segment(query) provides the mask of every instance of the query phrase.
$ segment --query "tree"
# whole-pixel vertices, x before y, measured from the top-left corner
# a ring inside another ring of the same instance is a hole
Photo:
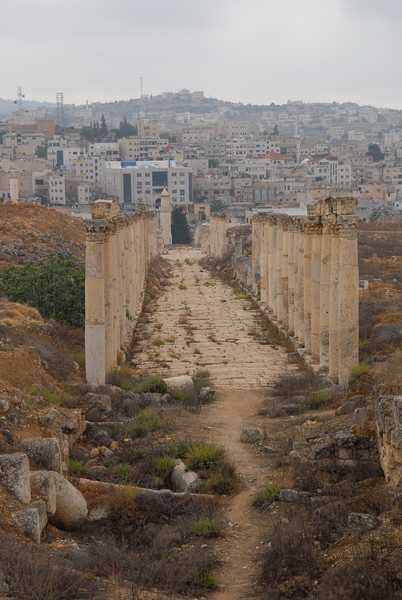
[[[227,207],[222,200],[218,199],[215,199],[211,201],[210,206],[210,211],[213,212],[219,212],[223,210]]]
[[[209,158],[208,161],[208,167],[211,168],[217,168],[219,165],[219,160],[215,158]]]
[[[108,130],[105,119],[104,114],[102,114],[101,119],[101,124],[99,130],[99,134],[102,139],[105,139],[108,135]]]
[[[367,155],[369,155],[373,157],[373,161],[376,162],[382,161],[385,155],[381,150],[380,146],[377,144],[373,143],[368,145],[368,150]]]
[[[90,126],[85,126],[81,128],[80,134],[83,138],[92,143],[95,141],[96,135],[95,129],[94,129],[91,124]]]
[[[76,257],[68,253],[61,252],[51,254],[48,261],[44,265],[36,267],[30,264],[20,267],[7,267],[0,274],[0,297],[6,297],[11,301],[29,304],[37,308],[43,317],[54,319],[62,323],[81,328],[84,324],[85,310],[85,272]]]
[[[172,244],[191,244],[192,240],[191,232],[186,216],[182,211],[182,207],[176,207],[172,212],[172,223],[171,227],[172,237]]]
[[[131,136],[136,136],[138,133],[137,127],[133,126],[132,124],[128,123],[126,116],[124,116],[123,120],[120,121],[119,128],[115,131],[117,140],[118,139],[123,138]]]
[[[42,158],[46,159],[47,157],[47,147],[45,146],[39,146],[41,145],[37,146],[36,153],[37,158]]]
[[[275,123],[272,134],[273,135],[277,136],[279,134],[278,125],[276,124]]]

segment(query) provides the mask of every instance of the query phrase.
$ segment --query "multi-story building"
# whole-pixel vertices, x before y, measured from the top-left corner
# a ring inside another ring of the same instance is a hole
[[[64,174],[60,173],[52,173],[49,177],[48,181],[49,201],[50,205],[66,205],[66,198],[65,181]]]
[[[153,160],[160,156],[169,145],[169,140],[157,137],[153,138],[147,138],[133,137],[120,139],[118,144],[121,158],[126,161],[146,161]]]
[[[160,196],[164,188],[168,191],[172,206],[185,206],[193,203],[192,169],[176,165],[175,161],[148,161],[140,162],[114,161],[112,162],[105,162],[102,175],[102,187],[105,193],[117,199],[120,204],[131,206],[137,206],[144,203],[153,208],[160,206]]]

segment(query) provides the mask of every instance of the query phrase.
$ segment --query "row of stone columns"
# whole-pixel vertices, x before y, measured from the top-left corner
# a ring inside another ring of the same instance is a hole
[[[140,211],[128,215],[118,214],[118,205],[108,200],[98,200],[91,205],[91,219],[86,222],[86,252],[85,309],[86,313],[85,330],[86,375],[88,382],[97,385],[105,383],[106,376],[117,364],[118,354],[131,337],[134,326],[141,311],[146,273],[150,259],[158,252],[158,231],[156,214]]]
[[[308,206],[308,217],[291,217],[287,215],[271,213],[258,213],[253,219],[253,289],[256,294],[259,288],[261,302],[282,328],[290,332],[320,366],[328,370],[330,376],[337,379],[341,385],[347,385],[351,368],[358,362],[358,269],[356,199],[351,197],[328,197]]]

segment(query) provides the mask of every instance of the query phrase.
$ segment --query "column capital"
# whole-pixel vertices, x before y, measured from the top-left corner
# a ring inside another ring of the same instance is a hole
[[[115,231],[115,227],[114,223],[109,220],[103,219],[92,219],[85,221],[86,231],[86,242],[99,242],[107,240],[110,236]]]
[[[357,227],[358,217],[355,215],[337,215],[337,228],[340,236],[346,238],[353,239],[357,238]]]

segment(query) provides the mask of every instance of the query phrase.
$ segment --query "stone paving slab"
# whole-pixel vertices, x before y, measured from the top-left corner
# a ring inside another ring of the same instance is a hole
[[[258,328],[255,319],[259,312],[250,306],[250,301],[230,286],[217,279],[213,279],[210,273],[199,266],[198,262],[202,255],[199,249],[182,247],[171,251],[164,257],[172,263],[173,271],[170,285],[158,300],[156,311],[144,328],[151,338],[139,341],[134,361],[150,372],[161,373],[165,376],[188,374],[193,375],[200,369],[209,369],[212,378],[220,387],[253,388],[272,383],[284,371],[289,369],[285,349],[259,343],[252,334]],[[234,299],[237,294],[242,299]]]

